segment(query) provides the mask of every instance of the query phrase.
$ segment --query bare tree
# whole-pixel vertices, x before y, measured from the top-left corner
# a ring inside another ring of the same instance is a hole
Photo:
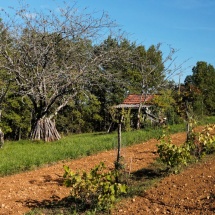
[[[0,63],[0,67],[15,77],[16,82],[19,87],[19,94],[23,96],[28,96],[32,103],[32,119],[31,132],[30,136],[32,140],[38,140],[51,141],[60,139],[60,135],[56,129],[54,121],[55,116],[80,90],[84,90],[87,85],[98,84],[97,81],[101,75],[110,78],[101,67],[106,63],[111,62],[117,55],[118,51],[108,50],[100,46],[99,51],[95,49],[95,43],[105,35],[109,34],[111,29],[115,28],[116,24],[110,20],[106,14],[102,13],[99,18],[94,18],[92,14],[86,13],[85,11],[81,12],[73,6],[64,4],[61,8],[39,12],[30,10],[25,4],[20,10],[15,9],[15,16],[4,11],[5,22],[1,32],[7,31],[6,40],[0,42],[0,52],[1,58],[5,60]]]
[[[5,99],[5,98],[10,86],[10,78],[9,80],[8,76],[6,80],[5,75],[3,71],[0,71],[0,121],[1,123],[2,109],[2,105]],[[2,148],[4,143],[4,134],[0,126],[0,148]]]

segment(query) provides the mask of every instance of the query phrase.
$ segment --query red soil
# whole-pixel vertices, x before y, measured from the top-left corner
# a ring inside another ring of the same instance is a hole
[[[215,157],[187,168],[183,173],[176,175],[171,175],[160,181],[157,185],[138,196],[129,199],[125,199],[120,202],[111,214],[126,214],[130,215],[135,214],[185,214],[215,214]],[[14,215],[23,214],[35,207],[41,206],[43,202],[55,199],[59,200],[69,195],[69,188],[62,186],[63,165],[67,165],[73,170],[89,170],[103,160],[107,167],[112,167],[116,156],[116,151],[109,151],[68,162],[60,162],[54,165],[47,166],[36,170],[10,176],[0,178],[0,215]],[[157,140],[153,139],[147,142],[122,149],[122,155],[125,159],[128,169],[132,172],[145,168],[151,164],[156,157],[156,148]],[[172,134],[172,141],[177,144],[184,142],[186,137],[185,133]]]

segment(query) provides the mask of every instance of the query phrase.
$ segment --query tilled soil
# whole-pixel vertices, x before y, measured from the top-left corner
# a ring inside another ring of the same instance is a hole
[[[200,164],[200,163],[186,169],[183,173],[176,175],[171,175],[163,180],[151,189],[145,192],[141,195],[121,202],[113,214],[125,214],[134,215],[139,214],[143,215],[162,214],[174,214],[181,215],[187,214],[200,215],[204,215],[215,214],[215,158],[214,156],[212,160],[212,158]]]
[[[144,192],[140,195],[127,199],[122,200],[112,212],[112,214],[170,214],[215,214],[215,157],[187,168],[183,173],[176,175],[171,175],[163,179],[154,187]],[[67,162],[60,162],[54,165],[47,166],[36,170],[10,176],[0,178],[0,215],[14,215],[23,214],[29,211],[33,208],[42,206],[46,203],[55,200],[60,200],[69,195],[69,188],[62,186],[63,165],[69,166],[73,171],[82,170],[89,170],[103,161],[107,167],[113,168],[113,164],[116,157],[116,151],[115,150],[104,152],[98,154]],[[122,155],[125,159],[128,170],[132,172],[145,168],[151,164],[156,157],[156,148],[157,140],[153,139],[143,143],[122,149]],[[186,137],[185,133],[172,134],[172,141],[177,144],[184,142]]]

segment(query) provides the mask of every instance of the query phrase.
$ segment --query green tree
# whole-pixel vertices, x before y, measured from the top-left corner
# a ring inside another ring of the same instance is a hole
[[[102,119],[100,115],[100,103],[95,95],[91,94],[85,95],[87,94],[78,94],[73,100],[73,101],[68,104],[62,109],[60,113],[57,117],[57,127],[59,131],[67,134],[70,133],[74,133],[91,132],[99,129],[99,125]]]
[[[131,77],[132,84],[132,91],[140,93],[143,92],[147,94],[151,91],[152,91],[154,87],[158,85],[158,83],[162,82],[164,78],[163,69],[164,71],[164,66],[162,58],[162,53],[159,49],[159,45],[157,48],[153,44],[147,51],[144,46],[140,45],[142,46],[138,46],[133,50],[132,50],[130,62],[131,66],[129,70],[128,71],[128,77]]]
[[[154,97],[153,102],[156,106],[158,110],[157,110],[159,117],[166,118],[166,116],[169,123],[174,123],[175,121],[175,114],[174,107],[176,103],[174,97],[173,98],[173,93],[172,89],[165,89],[158,92],[160,93],[159,95],[155,95],[155,99]]]
[[[3,109],[2,114],[2,127],[5,133],[5,138],[7,138],[15,140],[25,139],[29,137],[30,130],[31,114],[31,108],[29,99],[26,97],[21,97],[15,93],[11,92],[9,92],[6,101],[2,104]]]
[[[176,52],[176,50],[169,46],[169,53],[165,56],[161,50],[161,43],[156,46],[152,45],[147,51],[144,46],[137,46],[132,53],[130,59],[130,63],[131,67],[129,68],[127,77],[131,79],[132,84],[130,85],[133,87],[132,91],[141,95],[140,100],[140,104],[138,109],[137,120],[137,124],[136,126],[138,130],[140,127],[140,122],[142,105],[144,104],[148,94],[156,94],[168,83],[167,81],[169,77],[179,69],[181,65],[175,68],[171,68],[171,66],[175,60],[174,56]]]
[[[107,130],[112,122],[112,118],[110,112],[110,108],[114,105],[121,103],[125,97],[128,90],[128,86],[131,83],[127,81],[125,72],[128,66],[128,60],[127,60],[131,50],[131,46],[129,41],[125,39],[119,40],[116,38],[112,38],[110,35],[107,39],[102,42],[99,46],[95,47],[97,53],[99,54],[101,50],[106,49],[109,53],[112,50],[117,50],[115,60],[106,62],[101,65],[103,70],[106,71],[108,76],[114,77],[115,78],[108,79],[104,77],[100,77],[98,81],[102,84],[90,88],[90,92],[95,95],[100,103],[100,115],[103,119],[100,123],[100,127],[96,129],[98,129],[101,131]]]
[[[0,148],[1,148],[4,142],[4,127],[2,132],[2,117],[3,105],[6,99],[7,94],[10,88],[11,82],[11,75],[7,73],[4,69],[0,69]],[[0,19],[0,41],[1,41],[6,44],[10,41],[7,39],[8,33],[8,31],[4,28],[4,24],[2,23],[2,19]],[[4,57],[3,59],[1,55],[0,57],[0,62],[4,63]]]
[[[194,103],[194,107],[199,110],[202,110],[202,113],[205,112],[205,114],[214,114],[215,112],[215,69],[212,65],[207,63],[203,61],[199,61],[193,68],[192,71],[192,75],[187,76],[185,80],[185,85],[190,87],[190,88],[193,92],[197,92],[198,89],[199,93],[194,96],[193,97]]]

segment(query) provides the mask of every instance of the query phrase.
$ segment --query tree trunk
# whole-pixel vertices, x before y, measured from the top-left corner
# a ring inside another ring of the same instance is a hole
[[[59,140],[61,137],[56,128],[56,126],[54,122],[49,118],[45,117],[46,118],[42,118],[38,120],[37,120],[33,127],[31,131],[30,139],[33,140],[44,140],[42,141],[49,142]]]
[[[136,129],[139,130],[140,129],[141,121],[141,117],[142,103],[143,94],[141,94],[140,99],[139,108],[138,106],[137,120]]]

